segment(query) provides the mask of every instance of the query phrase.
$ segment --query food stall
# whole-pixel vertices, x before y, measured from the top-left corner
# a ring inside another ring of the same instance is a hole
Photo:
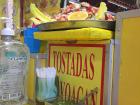
[[[71,92],[75,92],[74,88],[75,90],[79,85],[76,84],[83,84],[81,85],[85,88],[90,86],[87,80],[78,78],[73,75],[70,74],[65,72],[65,68],[67,67],[66,62],[68,58],[64,59],[63,57],[67,55],[66,52],[74,55],[75,57],[75,52],[77,52],[80,50],[82,56],[84,56],[83,60],[83,63],[86,58],[85,55],[89,53],[87,52],[92,52],[91,48],[89,50],[88,48],[89,46],[84,46],[87,45],[94,45],[90,47],[94,48],[96,44],[99,45],[101,44],[109,46],[106,51],[107,51],[111,52],[105,54],[108,59],[111,59],[104,62],[108,62],[108,63],[104,65],[111,69],[105,69],[106,72],[108,76],[108,82],[106,83],[106,79],[105,82],[103,83],[107,84],[108,84],[107,88],[110,90],[105,90],[103,91],[108,93],[108,95],[104,92],[105,98],[103,95],[103,103],[106,105],[123,105],[125,104],[130,105],[135,104],[139,105],[139,85],[133,81],[138,81],[139,79],[138,69],[134,69],[134,67],[139,68],[138,64],[139,54],[136,54],[136,52],[139,53],[139,51],[137,47],[139,41],[136,41],[136,39],[134,35],[130,35],[134,33],[136,34],[139,32],[137,28],[139,27],[139,13],[138,15],[139,10],[135,10],[133,11],[123,12],[118,14],[117,17],[116,21],[115,44],[115,53],[113,45],[114,41],[110,39],[97,40],[95,36],[97,34],[95,33],[92,34],[91,33],[90,39],[87,33],[83,35],[79,32],[86,32],[83,30],[87,30],[91,32],[91,30],[89,29],[77,29],[65,31],[66,30],[59,30],[58,32],[57,27],[58,29],[57,23],[54,28],[53,26],[55,25],[48,24],[48,26],[41,26],[43,32],[39,32],[35,33],[34,37],[37,39],[41,40],[43,42],[47,42],[45,48],[46,49],[47,47],[48,61],[49,62],[47,66],[54,66],[59,69],[61,68],[61,70],[57,72],[59,73],[57,74],[61,76],[61,81],[59,81],[61,85],[60,87],[61,95],[64,95],[64,99],[66,94],[71,96]],[[99,31],[97,28],[96,32],[99,32],[98,35],[102,35],[102,33],[107,33],[104,31]],[[68,59],[70,59],[71,63],[75,63],[76,61],[72,57]],[[137,87],[138,88],[134,89],[136,92],[132,91],[133,86]],[[70,66],[72,71],[74,68],[74,64]],[[102,100],[100,96],[96,102],[97,102]],[[134,79],[130,80],[130,76],[132,76],[133,74],[133,78]],[[125,63],[118,65],[120,64],[120,60]],[[49,31],[53,30],[55,27],[57,31]],[[96,51],[99,46],[96,46],[95,51],[96,53]],[[132,46],[133,50],[131,50],[129,46]],[[48,27],[53,29],[47,30]],[[133,64],[132,61],[137,61]],[[99,56],[99,53],[96,55],[94,56]],[[82,90],[84,88],[80,88],[78,88]],[[87,85],[83,86],[85,83]],[[47,103],[45,104],[51,104],[49,103],[45,102]],[[67,28],[67,25],[64,26]],[[120,69],[120,72],[117,71]],[[92,35],[94,36],[92,39]],[[108,72],[106,70],[110,70]],[[106,74],[105,74],[105,78],[106,78]],[[110,98],[107,96],[111,96]],[[130,49],[130,50],[129,52],[128,49]],[[79,93],[80,91],[77,90]],[[137,40],[139,40],[138,37]],[[110,95],[111,92],[112,95]],[[73,26],[75,25],[74,23]],[[63,28],[65,27],[60,27]],[[84,48],[84,53],[83,51]],[[135,55],[136,57],[133,56]],[[114,56],[115,58],[112,57]],[[113,71],[113,76],[112,74]],[[126,74],[127,71],[127,76]]]
[[[86,104],[92,104],[99,105],[110,104],[111,100],[111,80],[113,64],[112,60],[113,58],[113,51],[114,47],[113,44],[113,40],[110,39],[114,32],[107,30],[95,28],[81,28],[83,29],[68,30],[64,31],[46,32],[41,32],[35,33],[35,38],[41,40],[47,40],[48,42],[48,67],[55,67],[57,71],[57,75],[59,79],[59,87],[58,85],[59,96],[57,97],[62,97],[62,99],[79,102],[77,104],[81,102],[82,105],[83,105],[86,100]],[[98,36],[96,38],[96,35],[100,35]],[[104,33],[106,33],[105,37]]]
[[[82,105],[86,104],[89,105],[111,105],[112,78],[113,66],[114,39],[114,34],[115,26],[114,17],[109,13],[105,15],[103,14],[107,11],[106,4],[102,3],[99,10],[95,7],[90,6],[88,3],[74,4],[72,3],[62,10],[63,12],[67,12],[66,15],[64,13],[60,14],[60,12],[55,18],[60,21],[54,21],[48,16],[45,21],[52,21],[38,25],[39,32],[35,31],[33,35],[34,39],[41,41],[42,45],[41,46],[43,50],[39,51],[38,53],[33,51],[32,55],[36,55],[35,57],[31,56],[35,66],[31,65],[30,75],[36,77],[35,82],[31,84],[32,80],[30,80],[29,87],[34,89],[35,85],[39,85],[38,77],[37,73],[35,73],[38,68],[37,63],[36,57],[40,52],[39,56],[47,55],[45,65],[41,66],[42,70],[44,68],[54,67],[56,69],[58,82],[56,86],[57,90],[57,97],[48,98],[46,93],[46,96],[42,97],[41,94],[45,93],[45,90],[43,88],[40,94],[37,92],[39,87],[36,87],[37,89],[29,90],[30,102],[34,103],[35,100],[49,104],[55,105],[60,104],[69,105],[67,104]],[[33,4],[31,4],[31,11],[34,16],[37,16],[40,20],[44,21],[43,15],[38,11],[37,12],[37,7]],[[87,16],[87,12],[83,11],[79,11],[78,8],[87,9],[89,18],[95,18],[91,16],[98,11],[98,15],[96,15],[96,18],[101,19],[106,19],[109,21],[101,20],[103,21],[91,20],[85,20],[86,16]],[[30,39],[30,42],[24,42],[28,45],[32,43]],[[72,8],[77,10],[72,12],[71,13]],[[37,22],[38,21],[32,20],[36,25]],[[71,15],[67,17],[70,11]],[[63,21],[67,19],[71,19],[68,21]],[[26,35],[25,36],[25,40],[27,40]],[[32,48],[29,47],[31,52]],[[79,17],[75,17],[79,14]],[[42,17],[39,16],[40,13]],[[42,88],[44,87],[39,86]],[[29,29],[25,30],[26,31]]]
[[[139,75],[139,45],[138,47],[139,39],[139,26],[140,18],[139,20],[140,13],[139,15],[140,10],[135,10],[119,13],[115,17],[115,13],[106,10],[109,5],[109,10],[113,10],[114,7],[111,8],[110,4],[106,4],[103,2],[97,7],[92,6],[88,3],[83,2],[79,3],[70,1],[67,5],[67,1],[65,1],[65,8],[60,8],[60,0],[24,0],[24,5],[19,5],[22,7],[18,7],[19,2],[15,1],[17,3],[16,8],[21,8],[21,10],[17,15],[16,22],[17,27],[22,26],[23,26],[22,41],[24,38],[24,43],[29,47],[30,53],[29,69],[28,73],[27,88],[28,104],[31,105],[139,105],[139,98],[140,98],[138,81],[140,80]],[[108,3],[112,3],[123,8],[124,11],[132,8],[136,8],[135,1],[133,1],[133,5],[123,5],[117,4],[121,2],[114,0],[108,0]],[[19,19],[19,15],[23,16],[21,21],[17,21]],[[137,6],[140,4],[137,0]],[[118,11],[123,10],[119,8]]]

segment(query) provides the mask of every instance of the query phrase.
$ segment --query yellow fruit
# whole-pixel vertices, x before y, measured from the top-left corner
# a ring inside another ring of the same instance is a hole
[[[51,22],[56,20],[52,19],[50,18],[52,17],[47,16],[40,11],[36,6],[36,5],[31,3],[30,8],[31,13],[35,16],[33,17],[39,18],[37,19],[41,19],[39,20],[43,22],[41,23]]]
[[[72,13],[68,16],[68,20],[84,20],[88,17],[88,13],[85,11],[77,11]]]
[[[107,11],[107,7],[105,2],[101,2],[100,5],[99,9],[95,17],[96,17],[97,20],[105,20],[105,14]]]

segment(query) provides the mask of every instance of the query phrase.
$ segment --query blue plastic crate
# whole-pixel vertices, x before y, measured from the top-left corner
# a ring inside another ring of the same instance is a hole
[[[38,53],[40,49],[40,47],[41,41],[36,39],[34,39],[34,32],[38,32],[39,31],[38,28],[26,28],[24,31],[24,43],[29,47],[30,53]]]

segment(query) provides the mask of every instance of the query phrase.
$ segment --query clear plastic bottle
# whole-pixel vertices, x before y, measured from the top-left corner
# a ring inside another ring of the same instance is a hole
[[[26,82],[27,72],[29,60],[29,51],[27,47],[25,45],[18,41],[14,40],[14,33],[11,29],[7,28],[6,28],[2,30],[1,35],[2,33],[0,44],[0,105],[22,105],[26,104],[27,100],[26,91]]]

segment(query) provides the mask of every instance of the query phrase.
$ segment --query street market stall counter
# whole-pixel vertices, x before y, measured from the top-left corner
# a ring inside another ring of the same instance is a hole
[[[53,67],[55,68],[57,72],[58,82],[57,88],[58,92],[57,99],[54,99],[56,100],[50,102],[46,102],[46,105],[58,105],[60,104],[60,100],[58,100],[61,96],[61,104],[64,104],[64,99],[66,103],[67,102],[73,102],[77,103],[74,105],[85,105],[83,104],[92,105],[111,105],[111,92],[112,86],[113,58],[114,41],[113,38],[114,32],[109,30],[98,28],[82,28],[80,29],[61,30],[49,31],[35,32],[34,37],[36,39],[40,40],[44,42],[45,41],[47,45],[48,58],[47,63],[48,61],[47,67]],[[71,104],[69,105],[73,105],[75,104]],[[46,101],[48,100],[43,100]]]

